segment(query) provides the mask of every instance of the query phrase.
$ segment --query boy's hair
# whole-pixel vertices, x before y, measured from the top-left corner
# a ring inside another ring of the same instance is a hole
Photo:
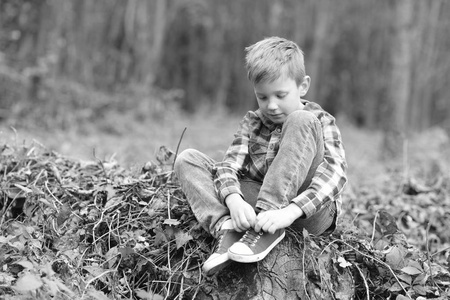
[[[245,64],[248,74],[248,79],[254,84],[261,82],[271,82],[279,78],[284,72],[291,78],[296,81],[297,85],[300,85],[303,80],[305,75],[304,56],[303,52],[296,43],[286,39],[278,37],[268,37],[250,46],[245,48],[246,53]]]

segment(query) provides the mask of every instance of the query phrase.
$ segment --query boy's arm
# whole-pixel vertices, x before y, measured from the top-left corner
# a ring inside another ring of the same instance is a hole
[[[292,200],[292,202],[298,205],[304,213],[304,217],[308,218],[314,214],[323,204],[338,196],[342,191],[347,181],[346,171],[347,166],[344,149],[342,144],[341,135],[339,130],[335,123],[335,118],[326,113],[320,119],[322,124],[324,140],[324,161],[318,167],[314,175],[311,183],[307,190],[306,190]]]
[[[228,149],[223,160],[223,161],[216,163],[214,175],[214,183],[217,194],[220,200],[225,204],[225,198],[231,194],[237,193],[243,198],[242,193],[240,189],[239,178],[241,175],[247,172],[246,168],[249,158],[248,147],[250,136],[250,130],[251,122],[255,119],[256,115],[252,112],[248,112],[240,124],[239,128],[231,145]]]

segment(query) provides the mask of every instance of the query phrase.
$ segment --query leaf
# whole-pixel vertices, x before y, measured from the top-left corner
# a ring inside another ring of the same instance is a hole
[[[393,246],[390,250],[386,255],[386,263],[390,265],[393,269],[398,269],[396,270],[403,268],[405,264],[405,255],[407,254],[407,250],[402,246]]]
[[[166,147],[167,146],[161,146],[156,154],[156,158],[160,165],[168,164],[172,164],[173,162],[175,152],[174,152]]]
[[[407,297],[400,294],[398,295],[397,296],[395,300],[409,300],[411,299]]]
[[[110,249],[109,250],[105,255],[105,259],[108,261],[108,265],[110,269],[113,268],[114,265],[119,257],[118,253],[119,253],[117,246],[115,246]]]
[[[11,281],[12,283],[15,279],[14,277],[6,273],[0,272],[0,283],[1,285],[5,285],[5,284],[9,286],[11,285]]]
[[[398,282],[395,282],[389,289],[389,291],[393,292],[397,292],[402,290],[402,288]]]
[[[163,243],[167,242],[168,240],[166,236],[163,231],[159,228],[156,228],[154,229],[155,235],[154,245],[157,246],[161,245]]]
[[[136,290],[136,296],[137,296],[142,299],[149,300],[163,300],[164,298],[164,297],[158,294],[155,294],[151,292],[149,292],[142,290]]]
[[[188,242],[194,238],[188,233],[186,233],[180,230],[180,231],[175,232],[175,236],[177,249],[181,248],[182,247]]]
[[[409,275],[404,274],[400,274],[396,276],[400,279],[401,279],[401,280],[409,285],[411,285],[412,281],[412,277]]]
[[[119,247],[118,250],[119,254],[120,252],[123,258],[124,259],[128,258],[131,254],[135,253],[134,249],[130,247]]]
[[[71,214],[71,209],[70,207],[67,203],[63,205],[58,215],[57,216],[57,225],[59,226],[63,224],[70,216]]]
[[[24,260],[14,263],[20,265],[26,269],[28,269],[29,270],[34,268],[33,264],[29,261],[28,260]]]
[[[94,277],[96,277],[102,274],[105,270],[102,268],[98,266],[84,266],[83,269],[87,271]]]
[[[88,295],[97,300],[110,300],[110,298],[105,295],[102,291],[92,290],[91,289],[88,293]]]
[[[114,198],[109,198],[106,203],[104,209],[106,211],[117,205],[121,204],[123,202],[122,197],[112,197]]]
[[[413,284],[418,285],[425,285],[425,284],[427,281],[429,277],[429,274],[424,272],[424,273],[419,274],[415,279],[413,282]]]
[[[427,288],[423,286],[419,285],[415,285],[414,284],[413,289],[417,294],[424,296],[427,294]]]
[[[408,266],[405,267],[400,270],[409,275],[417,275],[423,273],[423,270],[420,270],[414,267]]]
[[[382,231],[383,236],[390,234],[392,234],[398,231],[398,227],[397,227],[395,218],[385,210],[380,210],[379,213],[378,224],[380,227]]]
[[[0,236],[0,244],[8,243],[10,240],[14,238],[14,236],[8,235],[7,237],[3,236]]]
[[[35,290],[41,287],[43,284],[42,280],[37,276],[33,274],[25,274],[25,275],[19,278],[13,287],[16,290],[20,292],[26,292]]]
[[[408,266],[414,267],[420,270],[424,270],[423,269],[420,263],[414,260],[411,260],[408,264]]]
[[[166,224],[172,226],[176,226],[180,224],[180,222],[176,219],[166,219],[164,220],[164,224]]]
[[[19,184],[16,183],[13,185],[20,189],[24,192],[26,193],[30,193],[34,192],[30,189]]]
[[[49,290],[50,294],[54,297],[55,297],[59,290],[58,287],[57,283],[52,280],[49,279],[44,277],[42,279],[46,285],[46,286]]]
[[[339,262],[339,266],[343,268],[344,268],[348,267],[352,265],[351,263],[346,261],[345,258],[341,257],[339,257],[337,261]]]
[[[111,185],[109,184],[104,188],[104,191],[108,192],[107,193],[107,198],[108,200],[115,197],[117,193],[116,189],[113,189],[115,188]]]

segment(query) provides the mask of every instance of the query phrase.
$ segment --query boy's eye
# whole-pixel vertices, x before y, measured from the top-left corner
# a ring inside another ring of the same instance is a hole
[[[258,96],[256,97],[260,100],[264,100],[267,98],[264,96]]]
[[[283,94],[279,94],[276,96],[280,99],[284,98],[286,95],[284,92]]]

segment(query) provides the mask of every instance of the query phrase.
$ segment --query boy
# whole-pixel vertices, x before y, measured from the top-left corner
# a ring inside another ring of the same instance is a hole
[[[233,141],[222,162],[216,162],[202,153],[192,149],[184,150],[175,161],[175,172],[193,212],[201,225],[218,239],[213,253],[202,266],[205,274],[213,274],[222,268],[231,260],[247,263],[261,260],[285,237],[285,228],[289,226],[295,230],[307,229],[310,233],[318,235],[333,232],[341,207],[340,194],[346,183],[346,162],[340,134],[333,117],[316,104],[302,99],[309,89],[311,78],[305,74],[303,52],[294,42],[278,37],[269,37],[246,48],[246,66],[249,79],[253,85],[259,109],[248,112],[242,121]]]

